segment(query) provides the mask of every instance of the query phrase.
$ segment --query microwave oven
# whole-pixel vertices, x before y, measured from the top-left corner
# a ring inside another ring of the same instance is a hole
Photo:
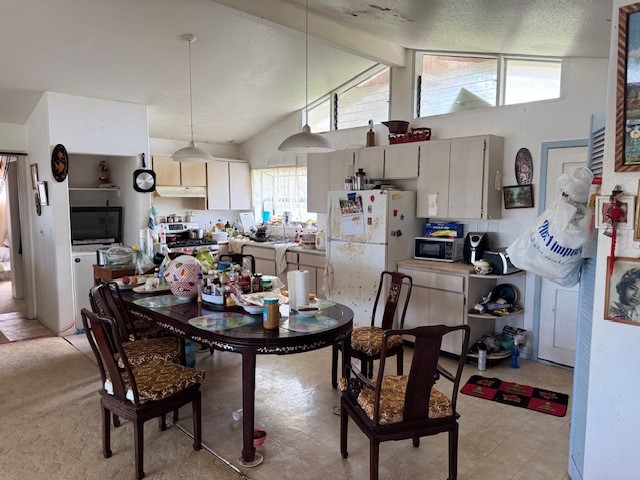
[[[432,237],[415,237],[414,244],[414,259],[420,259],[447,262],[455,262],[461,260],[463,256],[464,239],[458,238]]]

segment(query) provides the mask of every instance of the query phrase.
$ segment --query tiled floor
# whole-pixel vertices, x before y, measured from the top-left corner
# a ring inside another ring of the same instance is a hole
[[[281,356],[259,355],[256,379],[256,427],[267,431],[266,443],[257,450],[264,455],[264,462],[256,468],[240,468],[248,478],[259,480],[305,479],[309,480],[368,479],[368,442],[353,422],[349,423],[348,460],[341,459],[339,447],[339,417],[331,413],[331,408],[339,403],[339,392],[330,387],[330,348],[307,353]],[[570,410],[565,417],[560,418],[460,394],[457,399],[460,415],[459,480],[569,480],[567,469]],[[241,355],[216,351],[212,358],[207,352],[197,352],[197,367],[205,370],[207,375],[203,388],[203,442],[236,466],[241,450],[241,422],[232,421],[231,412],[241,406]],[[410,441],[386,442],[381,445],[380,479],[430,480],[447,478],[447,435],[423,438],[419,448],[414,448]],[[519,369],[511,369],[508,360],[484,371],[484,376],[493,377],[570,394],[573,371],[523,360]],[[83,336],[67,336],[86,354],[91,356]],[[189,409],[182,409],[180,424],[191,430]],[[474,365],[468,365],[463,375],[463,384],[470,375],[479,373]],[[411,349],[404,357],[409,363]]]
[[[16,341],[19,341],[46,336],[54,336],[52,332],[34,319],[30,320],[23,317],[24,307],[24,300],[14,299],[12,297],[10,280],[0,281],[0,313],[0,344]]]

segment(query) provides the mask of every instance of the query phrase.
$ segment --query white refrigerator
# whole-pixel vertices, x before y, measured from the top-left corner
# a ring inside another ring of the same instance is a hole
[[[354,312],[354,325],[369,325],[377,291],[381,272],[385,270],[397,271],[396,261],[413,257],[414,238],[420,235],[424,220],[416,219],[416,191],[399,191],[363,190],[353,192],[343,191],[330,191],[328,196],[327,243],[327,261],[332,270],[331,287],[328,299],[349,306]],[[380,324],[384,303],[378,308],[376,324]]]

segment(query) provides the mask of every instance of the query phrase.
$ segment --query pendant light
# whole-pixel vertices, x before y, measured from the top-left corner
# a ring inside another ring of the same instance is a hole
[[[301,132],[293,135],[284,140],[278,148],[278,150],[283,151],[306,153],[313,153],[330,152],[335,150],[332,144],[324,137],[318,134],[311,133],[308,123],[308,0],[305,3],[305,120],[306,122]]]
[[[212,155],[200,148],[196,147],[193,138],[193,119],[192,80],[191,57],[191,44],[197,40],[196,34],[184,34],[180,38],[188,42],[189,52],[189,90],[190,108],[191,130],[191,140],[188,147],[181,148],[173,154],[171,158],[173,161],[186,162],[197,162],[201,163],[206,162],[213,161]]]

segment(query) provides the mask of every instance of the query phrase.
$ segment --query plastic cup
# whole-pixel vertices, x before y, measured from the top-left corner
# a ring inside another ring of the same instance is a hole
[[[262,219],[265,223],[269,221],[271,217],[271,212],[269,211],[263,211],[262,214]]]

